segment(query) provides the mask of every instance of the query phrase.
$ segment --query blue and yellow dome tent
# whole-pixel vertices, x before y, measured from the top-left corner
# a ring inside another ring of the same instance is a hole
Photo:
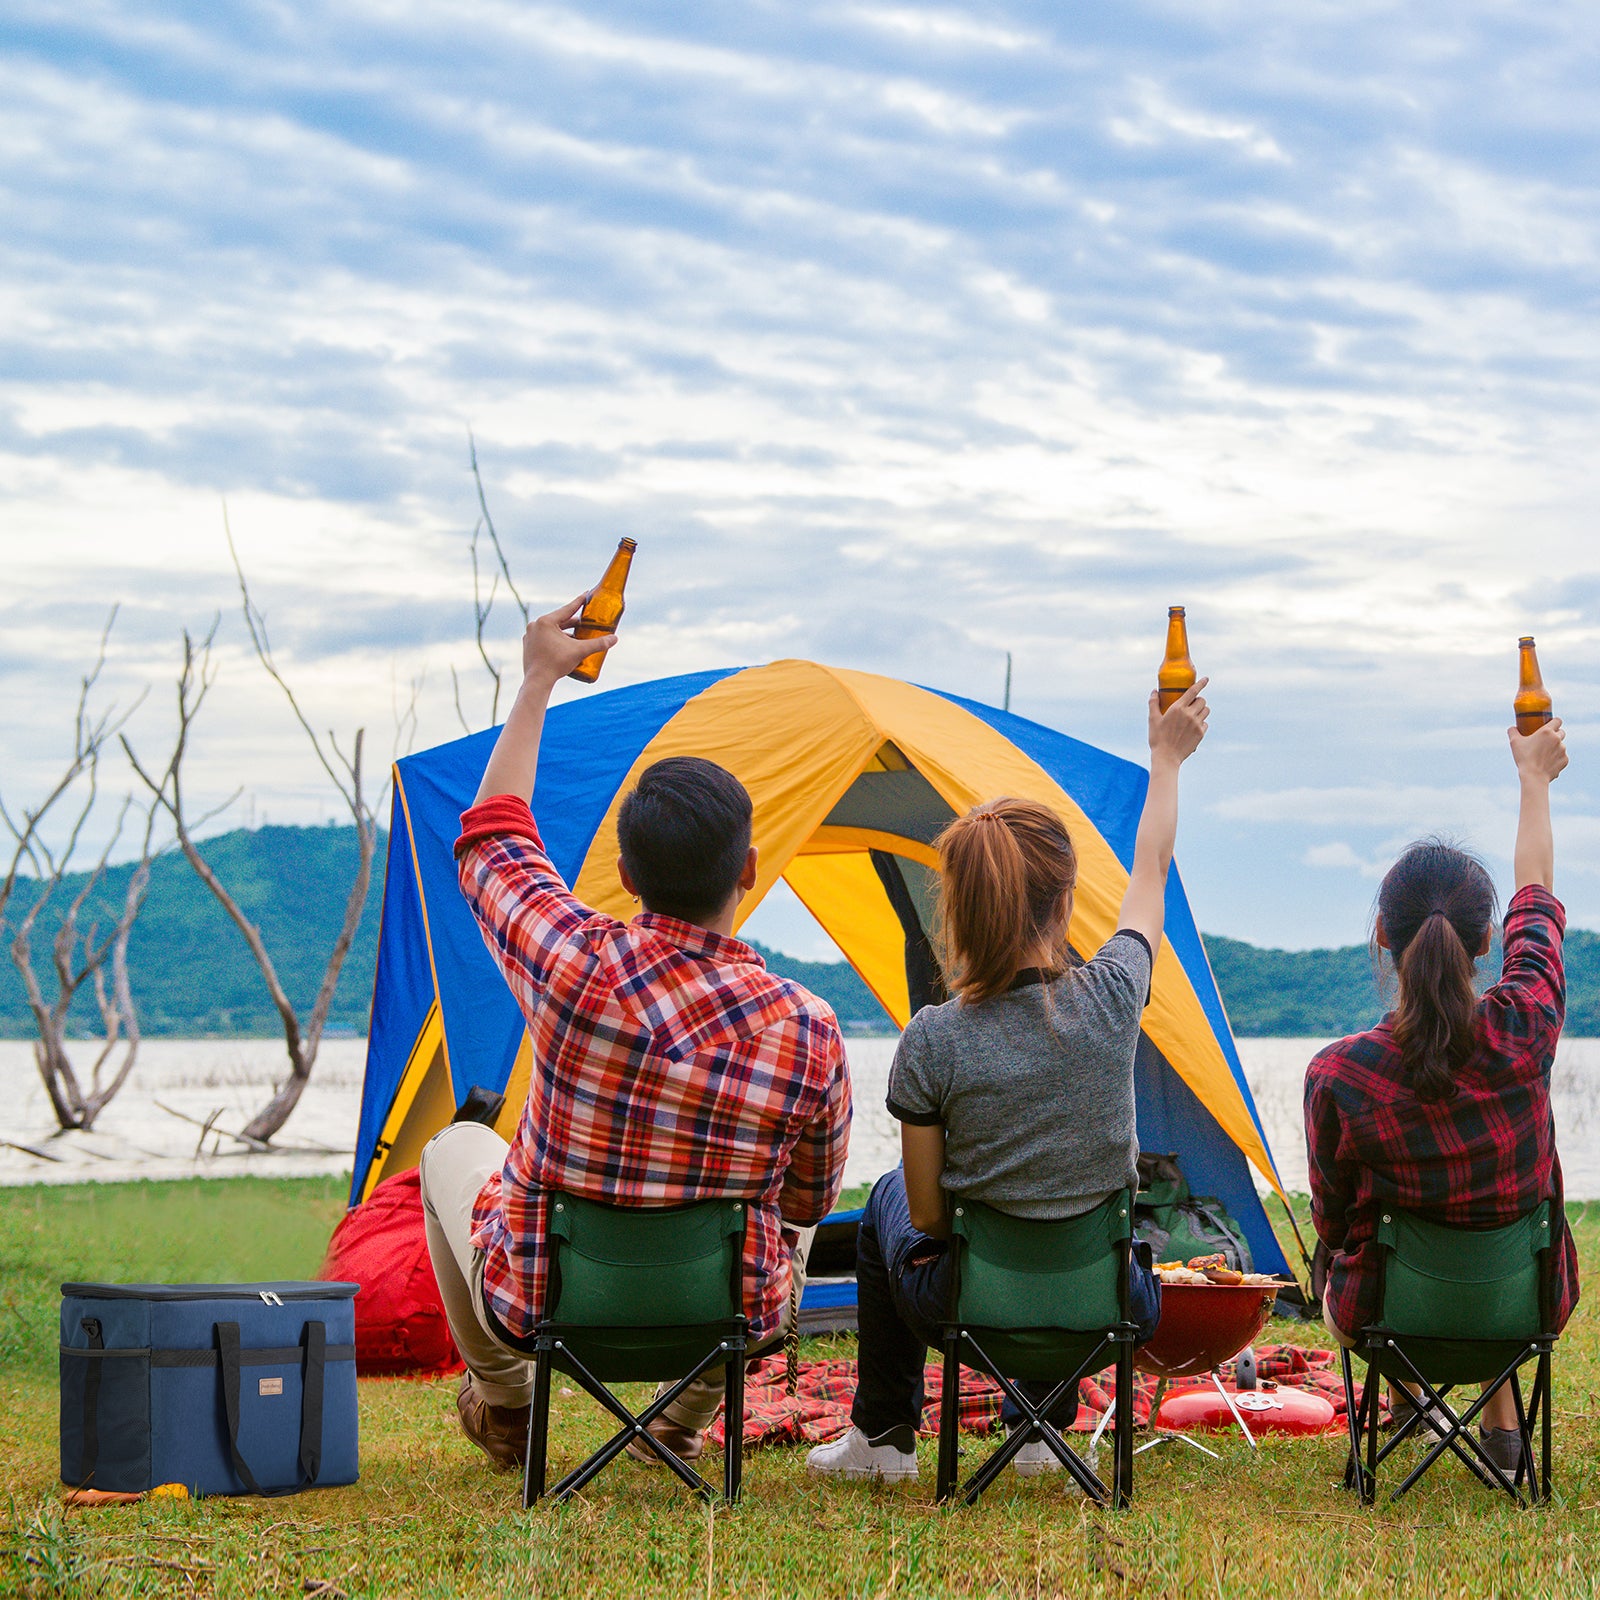
[[[759,667],[684,675],[591,695],[553,707],[546,719],[533,810],[554,863],[585,903],[624,919],[635,909],[617,879],[616,811],[640,771],[660,758],[693,753],[735,772],[752,795],[760,877],[742,912],[746,916],[782,876],[901,1026],[911,1013],[907,928],[926,918],[937,860],[930,843],[945,821],[1003,794],[1045,801],[1064,817],[1079,851],[1080,873],[1069,938],[1087,956],[1114,931],[1147,780],[1145,770],[1020,716],[881,676],[790,659]],[[493,729],[398,761],[369,1046],[351,1200],[359,1203],[382,1177],[415,1165],[422,1145],[476,1085],[507,1095],[497,1129],[509,1139],[526,1096],[530,1056],[521,1016],[489,957],[459,890],[451,848],[497,735]],[[1249,1171],[1283,1193],[1192,914],[1175,870],[1136,1067],[1137,1126],[1142,1149],[1176,1153],[1194,1192],[1218,1196],[1245,1230],[1259,1271],[1286,1269]]]

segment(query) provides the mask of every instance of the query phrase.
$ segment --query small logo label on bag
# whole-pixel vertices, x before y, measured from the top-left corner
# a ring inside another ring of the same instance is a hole
[[[258,1385],[259,1396],[281,1395],[283,1391],[283,1380],[280,1376],[275,1378],[260,1378]]]

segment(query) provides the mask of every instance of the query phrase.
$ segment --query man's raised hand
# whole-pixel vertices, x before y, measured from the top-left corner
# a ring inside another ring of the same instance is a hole
[[[522,647],[524,677],[542,680],[551,685],[571,673],[581,662],[594,653],[607,651],[618,642],[615,633],[578,640],[571,634],[592,591],[586,591],[567,604],[531,622],[524,633]]]

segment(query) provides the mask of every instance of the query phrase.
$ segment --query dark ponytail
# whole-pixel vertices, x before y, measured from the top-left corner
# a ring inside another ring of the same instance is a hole
[[[1454,1074],[1469,1059],[1475,1046],[1475,963],[1498,909],[1495,891],[1487,870],[1475,857],[1440,840],[1428,840],[1409,846],[1385,877],[1378,895],[1378,913],[1400,984],[1392,1027],[1407,1077],[1418,1099],[1429,1103],[1450,1098],[1455,1094]]]

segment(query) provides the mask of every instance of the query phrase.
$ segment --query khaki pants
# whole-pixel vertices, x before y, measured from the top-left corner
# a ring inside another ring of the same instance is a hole
[[[1347,1350],[1354,1350],[1356,1346],[1356,1341],[1353,1337],[1346,1334],[1334,1323],[1331,1312],[1324,1297],[1323,1310],[1323,1319],[1325,1327],[1338,1345]]]
[[[491,1329],[482,1297],[483,1254],[471,1245],[473,1205],[486,1180],[503,1167],[509,1147],[504,1140],[480,1123],[459,1123],[447,1125],[426,1144],[419,1163],[420,1187],[429,1252],[452,1337],[473,1379],[474,1388],[488,1404],[517,1409],[532,1402],[532,1364],[526,1357],[503,1343]],[[723,1396],[725,1373],[719,1366],[702,1375],[667,1411],[666,1417],[681,1426],[703,1430],[713,1418]],[[790,1267],[798,1290],[790,1305],[804,1289],[806,1262],[815,1228],[802,1228]],[[750,1356],[767,1353],[782,1343],[790,1311],[786,1304],[783,1327]]]

